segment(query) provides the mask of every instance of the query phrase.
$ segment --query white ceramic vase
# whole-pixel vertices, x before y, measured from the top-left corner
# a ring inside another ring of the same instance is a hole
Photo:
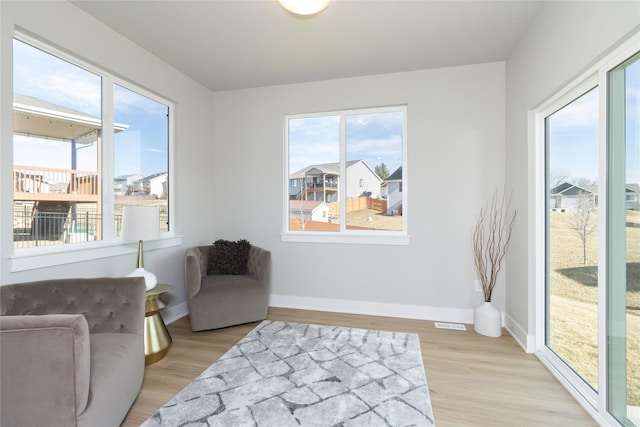
[[[485,302],[474,310],[474,330],[476,333],[490,337],[500,337],[502,333],[501,314],[490,302]]]

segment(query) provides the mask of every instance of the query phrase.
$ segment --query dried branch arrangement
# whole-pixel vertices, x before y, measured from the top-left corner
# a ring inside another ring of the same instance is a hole
[[[476,222],[472,240],[475,265],[475,269],[482,286],[485,302],[491,302],[493,290],[511,239],[512,229],[517,213],[509,214],[512,195],[507,198],[504,193],[499,201],[496,189],[487,206],[481,209]]]

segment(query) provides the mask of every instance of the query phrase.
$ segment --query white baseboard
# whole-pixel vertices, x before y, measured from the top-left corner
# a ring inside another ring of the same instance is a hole
[[[507,330],[514,338],[523,349],[527,353],[535,353],[535,341],[533,336],[528,334],[515,320],[505,313],[504,316],[504,326]]]
[[[469,324],[474,324],[474,309],[464,309],[385,303],[321,298],[317,298],[272,294],[270,294],[269,307],[276,307],[344,313],[379,316]],[[504,326],[508,331],[527,353],[533,353],[535,349],[533,337],[528,335],[511,317],[503,313],[503,320]],[[171,304],[161,313],[166,325],[188,315],[188,304],[184,302],[175,305]]]
[[[386,303],[318,298],[271,294],[269,304],[272,307],[290,308],[345,313],[414,319],[473,324],[473,309],[461,309]]]
[[[183,302],[175,305],[171,304],[161,313],[161,315],[165,323],[165,324],[169,324],[187,315],[189,311],[188,310],[188,304],[185,302]]]

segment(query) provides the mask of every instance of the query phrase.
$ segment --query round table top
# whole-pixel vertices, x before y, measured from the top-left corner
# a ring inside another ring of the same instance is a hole
[[[147,296],[150,296],[161,295],[167,292],[170,292],[173,288],[173,286],[169,284],[162,284],[160,283],[150,290],[146,291]]]

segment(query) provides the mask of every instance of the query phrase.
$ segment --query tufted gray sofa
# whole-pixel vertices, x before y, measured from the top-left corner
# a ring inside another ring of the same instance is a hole
[[[221,328],[265,319],[267,314],[270,288],[271,258],[271,252],[256,246],[251,246],[247,263],[248,275],[207,275],[207,269],[209,253],[212,245],[189,248],[186,252],[185,259],[185,282],[188,296],[189,316],[192,331],[197,331]]]
[[[143,277],[50,280],[0,286],[0,355],[1,398],[0,426],[119,426],[141,389],[144,372],[144,327],[145,285]]]

